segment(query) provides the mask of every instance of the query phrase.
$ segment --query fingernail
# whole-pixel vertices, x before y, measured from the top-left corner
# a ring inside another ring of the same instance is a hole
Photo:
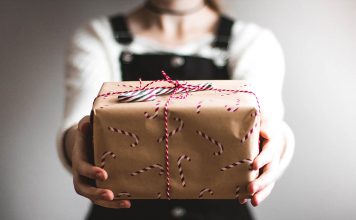
[[[255,207],[259,204],[254,200],[251,200],[251,204]]]
[[[259,190],[260,186],[259,185],[255,183],[253,186],[252,193],[255,193]]]
[[[244,200],[240,201],[240,204],[245,204],[247,201],[247,199],[242,199]]]
[[[253,164],[252,165],[252,169],[254,170],[258,170],[259,168],[259,163],[255,163]],[[254,165],[254,166],[253,167],[253,165]]]
[[[258,189],[258,185],[255,183],[252,183],[250,186],[249,184],[248,191],[252,196]]]
[[[96,174],[96,178],[100,180],[104,180],[104,176],[101,172],[97,172]]]
[[[107,199],[108,195],[109,194],[105,191],[101,193],[101,197],[105,199]]]
[[[128,208],[128,205],[123,201],[121,202],[120,202],[119,206],[122,208]]]

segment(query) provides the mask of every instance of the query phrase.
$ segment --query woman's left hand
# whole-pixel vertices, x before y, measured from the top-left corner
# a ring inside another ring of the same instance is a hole
[[[284,151],[285,144],[285,140],[284,133],[280,122],[270,122],[266,120],[262,120],[261,125],[260,136],[262,137],[261,144],[261,151],[255,159],[251,165],[253,170],[258,170],[262,171],[258,178],[249,183],[248,187],[248,191],[251,195],[251,203],[253,206],[257,206],[264,200],[268,197],[274,187],[275,183],[279,176],[281,171],[280,167],[280,163],[281,157]],[[244,199],[239,201],[242,203],[246,203],[248,199]]]

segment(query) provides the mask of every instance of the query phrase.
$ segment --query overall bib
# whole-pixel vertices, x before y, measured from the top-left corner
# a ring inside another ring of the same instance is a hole
[[[123,219],[127,220],[136,219],[144,219],[149,220],[153,219],[162,220],[178,219],[195,220],[211,220],[234,219],[238,220],[249,219],[253,219],[247,205],[242,205],[236,200],[136,200],[132,200],[131,208],[127,209],[109,209],[94,205],[91,209],[88,215],[88,219]],[[197,80],[230,79],[227,66],[228,57],[222,57],[221,62],[217,62],[211,59],[195,56],[184,56],[168,53],[155,53],[135,54],[124,50],[117,59],[121,65],[122,81],[136,81],[140,78],[143,80],[153,80],[162,79],[161,70],[165,70],[173,80]],[[133,40],[133,37],[128,28],[124,16],[117,15],[110,18],[111,26],[116,40],[119,44],[128,46]],[[229,43],[233,21],[225,16],[221,16],[218,28],[212,46],[213,47],[226,51]]]

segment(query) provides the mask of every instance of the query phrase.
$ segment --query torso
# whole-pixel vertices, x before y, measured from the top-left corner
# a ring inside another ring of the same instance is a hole
[[[194,55],[179,55],[165,52],[136,54],[128,49],[124,49],[119,58],[121,68],[122,78],[124,80],[134,81],[139,79],[146,80],[154,80],[161,79],[161,71],[164,70],[174,79],[185,80],[220,79],[229,79],[230,73],[229,75],[227,66],[228,62],[228,57],[225,55],[228,47],[233,21],[227,17],[221,16],[215,39],[212,44],[212,47],[225,52],[225,53],[221,53],[220,59],[216,59],[214,60]],[[125,18],[120,16],[111,17],[111,25],[114,31],[118,43],[128,47],[134,39],[134,37],[127,27]]]
[[[141,78],[143,80],[153,80],[162,79],[161,70],[165,70],[173,79],[184,80],[230,79],[230,75],[227,66],[229,57],[223,56],[228,48],[233,21],[226,17],[221,17],[220,24],[214,40],[211,46],[221,52],[222,58],[213,60],[208,58],[195,55],[184,55],[164,52],[158,53],[135,53],[129,50],[129,46],[133,40],[133,36],[129,31],[122,16],[111,17],[111,24],[117,43],[126,47],[121,54],[118,54],[118,59],[122,80],[136,81]],[[94,205],[88,216],[89,219],[99,219],[103,218],[108,219],[120,218],[133,219],[227,219],[253,219],[246,205],[241,205],[235,200],[135,200],[132,201],[133,207],[129,209],[113,210]]]
[[[128,28],[134,37],[142,37],[148,39],[152,39],[165,48],[170,49],[181,47],[188,43],[197,41],[203,36],[214,35],[218,26],[220,16],[217,12],[206,6],[207,7],[202,8],[196,13],[183,16],[170,16],[157,14],[147,9],[147,7],[143,6],[131,12],[125,17]]]

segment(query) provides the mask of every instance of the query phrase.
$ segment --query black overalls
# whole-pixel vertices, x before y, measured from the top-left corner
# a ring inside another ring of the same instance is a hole
[[[180,219],[192,219],[196,220],[205,219],[237,219],[241,220],[246,219],[253,219],[246,205],[242,205],[236,200],[137,200],[132,200],[132,207],[129,209],[109,209],[94,205],[88,215],[88,219],[123,219],[127,220],[134,219],[143,219],[148,220],[155,219],[159,220]],[[118,58],[121,65],[122,81],[136,81],[140,78],[143,80],[153,80],[162,79],[161,70],[165,70],[169,74],[172,79],[181,80],[230,79],[227,67],[227,57],[222,57],[221,62],[217,62],[210,59],[194,56],[182,56],[174,54],[160,53],[133,54],[127,51],[123,51]],[[215,39],[212,46],[226,51],[228,47],[233,21],[225,16],[221,16]],[[123,16],[119,15],[110,18],[111,26],[116,40],[119,44],[128,45],[133,41],[133,37],[130,33]]]

